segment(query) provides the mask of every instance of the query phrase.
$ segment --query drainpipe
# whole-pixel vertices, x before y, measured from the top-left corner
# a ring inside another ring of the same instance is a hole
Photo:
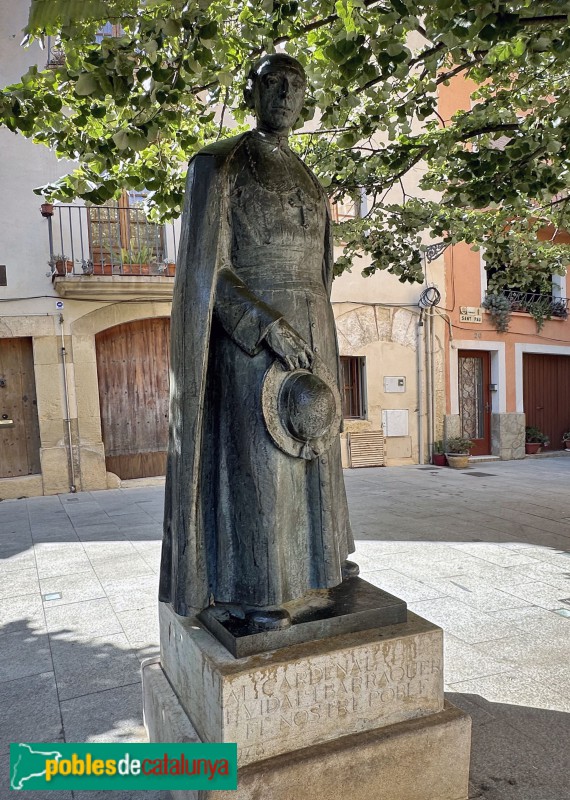
[[[423,338],[424,316],[425,308],[420,308],[417,332],[416,353],[417,351],[417,394],[418,416],[418,439],[419,451],[418,458],[419,464],[425,464],[425,455],[423,425],[423,394],[424,372]]]
[[[428,456],[430,459],[433,451],[433,432],[432,409],[432,391],[433,393],[432,380],[433,373],[431,363],[432,359],[431,346],[431,316],[428,309],[426,309],[425,319],[426,321],[426,330],[424,338],[426,365],[426,399],[427,421],[427,434]]]
[[[432,306],[429,311],[430,311],[430,364],[431,374],[430,378],[431,386],[431,435],[432,445],[435,441],[436,411],[436,393],[435,389],[436,385],[435,374],[435,342],[434,309]]]
[[[68,444],[67,449],[70,481],[70,492],[74,494],[77,490],[75,483],[75,472],[73,458],[71,423],[69,408],[69,396],[67,374],[66,352],[64,334],[64,319],[61,313],[59,319],[61,330],[61,349],[64,384],[64,388],[65,410],[68,435]]]

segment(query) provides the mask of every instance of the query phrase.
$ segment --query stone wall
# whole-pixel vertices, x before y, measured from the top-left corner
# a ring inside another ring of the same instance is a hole
[[[386,465],[410,464],[419,462],[418,357],[418,330],[419,314],[417,309],[387,306],[371,302],[359,304],[347,301],[333,303],[341,356],[357,356],[366,358],[366,420],[345,420],[345,432],[364,429],[377,430],[382,426],[382,412],[389,410],[406,411],[408,416],[408,435],[387,436],[385,443]],[[435,429],[441,437],[445,404],[444,355],[443,345],[444,337],[443,321],[436,318],[434,336],[435,407],[436,411]],[[401,392],[388,392],[384,386],[384,377],[404,377],[406,388]],[[426,379],[424,374],[422,407],[424,446],[427,452],[427,418]],[[344,467],[349,466],[345,434],[340,441]],[[425,359],[423,339],[421,358]]]
[[[461,436],[461,420],[459,414],[449,414],[444,416],[444,441]]]
[[[525,413],[493,413],[491,417],[491,427],[492,449],[493,455],[497,455],[503,460],[522,459],[525,455]]]

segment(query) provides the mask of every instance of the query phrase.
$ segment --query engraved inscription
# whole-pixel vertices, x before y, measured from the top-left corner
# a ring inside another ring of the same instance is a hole
[[[248,756],[263,756],[264,744],[272,740],[298,736],[302,731],[340,726],[345,717],[365,722],[367,728],[376,722],[379,726],[397,712],[400,718],[416,715],[401,710],[438,702],[442,664],[429,647],[424,654],[417,652],[419,641],[371,644],[366,648],[274,667],[251,674],[247,679],[236,679],[225,696],[224,721],[228,729],[234,729],[241,747],[254,746]]]

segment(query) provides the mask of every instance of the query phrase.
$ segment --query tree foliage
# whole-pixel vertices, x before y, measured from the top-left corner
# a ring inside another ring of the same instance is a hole
[[[203,144],[241,129],[246,117],[241,91],[248,65],[262,53],[283,46],[305,65],[310,85],[303,121],[313,120],[310,133],[295,132],[294,145],[313,167],[334,199],[342,200],[364,189],[370,200],[366,218],[343,223],[344,254],[337,263],[339,273],[366,252],[372,259],[366,273],[385,268],[407,281],[422,279],[422,232],[447,241],[484,245],[489,265],[510,265],[520,276],[531,264],[544,278],[566,267],[567,248],[558,244],[555,233],[568,225],[570,122],[570,2],[439,0],[249,0],[168,0],[33,0],[26,40],[51,38],[62,55],[44,70],[32,66],[18,83],[0,92],[0,124],[55,149],[59,156],[76,160],[78,169],[40,191],[48,198],[103,203],[124,187],[150,190],[150,211],[160,219],[180,214],[187,161]],[[472,80],[472,104],[447,120],[439,114],[438,93],[449,81]],[[97,31],[107,21],[120,25],[122,36],[96,41]],[[432,200],[414,197],[411,187],[418,184],[424,190],[436,190]],[[552,238],[538,241],[535,232],[548,225]]]

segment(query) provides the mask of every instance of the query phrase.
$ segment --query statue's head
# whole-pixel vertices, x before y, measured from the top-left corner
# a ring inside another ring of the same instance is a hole
[[[295,59],[283,52],[263,56],[249,71],[244,96],[247,104],[254,112],[261,128],[278,133],[284,133],[290,130],[297,120],[303,107],[306,83],[305,73],[301,64]]]

